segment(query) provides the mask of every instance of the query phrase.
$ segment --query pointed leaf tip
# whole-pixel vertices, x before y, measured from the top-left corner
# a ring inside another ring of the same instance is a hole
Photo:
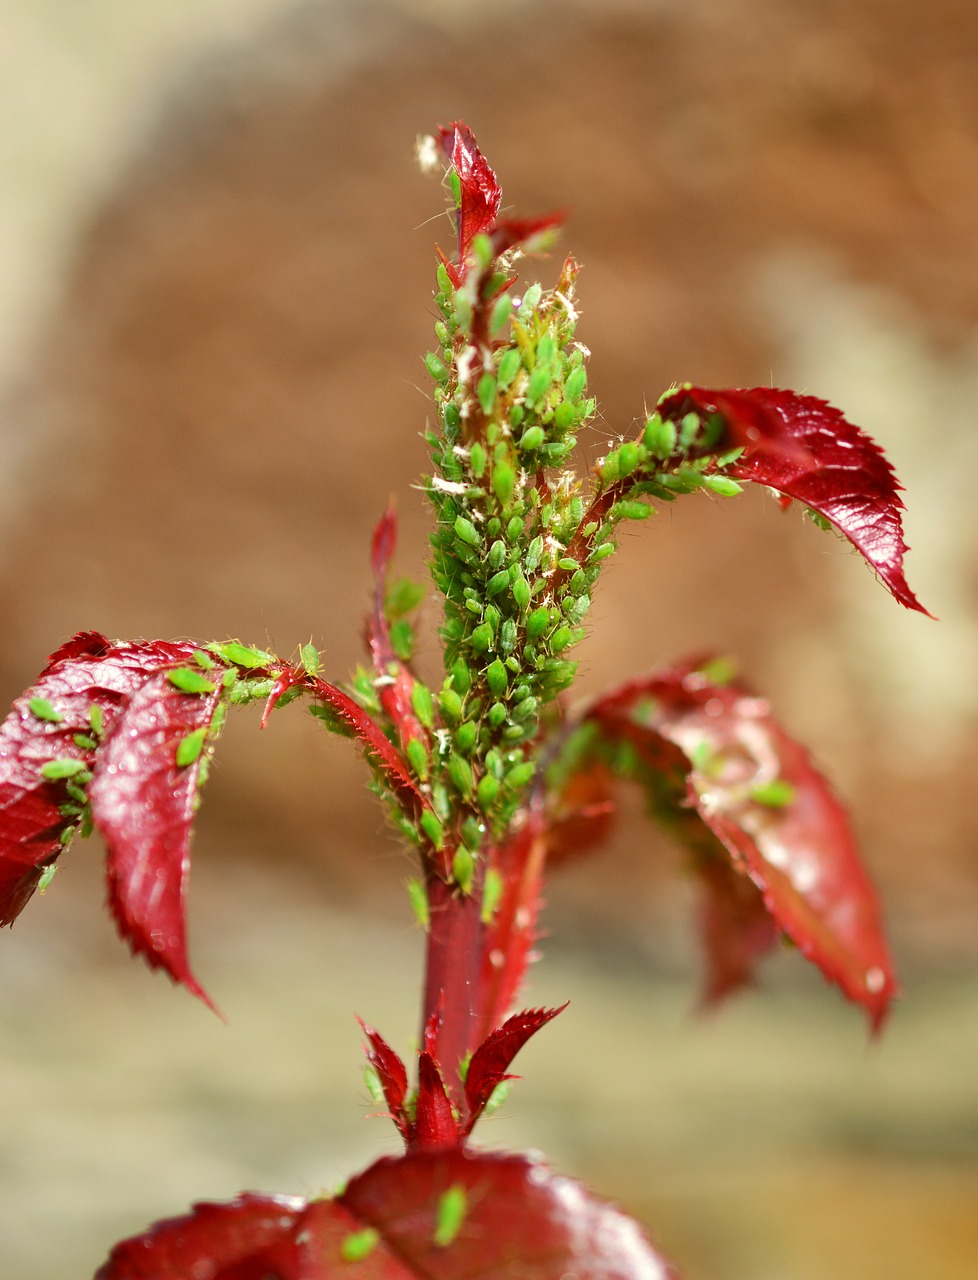
[[[723,435],[711,446],[711,453],[742,447],[743,455],[725,469],[730,476],[769,486],[789,500],[795,499],[834,525],[858,550],[896,600],[908,608],[931,616],[908,586],[902,567],[907,546],[903,538],[901,488],[890,464],[875,441],[824,400],[775,388],[733,389],[718,391],[689,386],[669,394],[659,403],[660,416],[679,423],[691,412],[706,418],[717,417]]]

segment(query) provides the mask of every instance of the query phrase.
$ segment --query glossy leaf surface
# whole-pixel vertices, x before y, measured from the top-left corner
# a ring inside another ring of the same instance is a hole
[[[907,548],[903,538],[901,488],[887,459],[874,441],[824,400],[770,387],[714,391],[691,386],[668,395],[658,405],[661,416],[680,423],[690,411],[708,419],[716,415],[721,432],[711,449],[719,453],[740,447],[745,451],[724,473],[771,487],[789,499],[798,500],[836,527],[864,557],[896,600],[908,608],[927,613],[905,581],[902,561]]]
[[[712,856],[699,823],[689,832],[690,808],[728,853],[734,872],[750,877],[777,925],[826,976],[866,1010],[874,1027],[879,1027],[897,987],[876,894],[859,857],[845,812],[804,749],[775,722],[766,702],[733,683],[714,683],[705,672],[690,664],[628,682],[593,704],[588,717],[599,725],[604,743],[618,746],[618,766],[650,787],[654,807],[701,855]],[[708,871],[708,892],[715,898],[706,915],[712,929],[713,966],[710,982],[716,995],[746,980],[752,959],[766,948],[767,939],[750,893]]]
[[[97,632],[86,632],[74,637],[53,654],[35,683],[16,702],[0,730],[0,923],[11,924],[30,898],[45,868],[57,859],[69,837],[84,821],[85,796],[100,749],[112,737],[132,699],[156,672],[193,662],[194,645],[186,643],[146,642],[112,643]],[[59,779],[46,777],[56,763],[64,762]]]
[[[186,692],[175,686],[168,670],[151,675],[133,695],[97,757],[90,792],[93,819],[107,846],[108,903],[122,938],[152,967],[159,967],[197,996],[208,999],[191,971],[186,947],[186,900],[190,868],[190,838],[207,751],[205,746],[189,764],[179,764],[182,742],[203,742],[210,730],[224,693],[220,679],[202,679],[210,691]]]
[[[95,1280],[329,1280],[340,1276],[368,1280],[510,1280],[554,1280],[571,1274],[579,1280],[667,1280],[675,1274],[629,1217],[591,1196],[579,1184],[526,1157],[455,1150],[382,1159],[352,1181],[337,1199],[306,1202],[246,1194],[228,1205],[198,1205],[190,1215],[159,1223],[144,1234],[117,1245]]]

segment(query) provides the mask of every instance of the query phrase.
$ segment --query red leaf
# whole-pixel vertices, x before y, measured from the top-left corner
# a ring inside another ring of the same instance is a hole
[[[359,1024],[370,1045],[366,1056],[376,1071],[393,1121],[404,1139],[409,1139],[410,1123],[404,1107],[408,1082],[405,1065],[400,1057],[374,1029],[358,1019]]]
[[[505,1080],[517,1078],[507,1074],[507,1069],[524,1044],[543,1026],[566,1008],[565,1004],[557,1008],[542,1008],[527,1010],[513,1015],[478,1046],[471,1059],[465,1083],[465,1092],[470,1115],[463,1132],[470,1133],[497,1086]]]
[[[190,661],[195,647],[191,643],[139,642],[112,644],[97,632],[82,632],[53,653],[37,681],[16,702],[0,730],[0,924],[11,924],[33,893],[45,867],[54,862],[64,846],[61,840],[80,826],[81,805],[68,789],[79,785],[69,777],[62,780],[45,779],[40,770],[54,761],[74,761],[87,772],[78,775],[84,785],[95,764],[97,744],[110,738],[131,699],[154,672]],[[103,723],[92,726],[92,707]],[[62,812],[67,803],[77,809],[74,814]]]
[[[668,1280],[676,1274],[648,1242],[638,1225],[618,1210],[593,1197],[577,1183],[524,1156],[469,1153],[458,1149],[382,1159],[355,1178],[338,1198],[307,1201],[247,1194],[226,1205],[198,1204],[189,1215],[164,1221],[115,1247],[94,1280],[329,1280],[348,1275],[358,1280],[474,1280],[552,1280],[573,1274],[579,1280]]]
[[[211,1002],[191,972],[186,949],[186,894],[190,863],[190,837],[206,751],[201,748],[193,762],[177,764],[179,745],[192,734],[204,734],[210,727],[223,694],[220,680],[210,681],[211,692],[189,693],[174,687],[165,671],[151,675],[135,693],[97,757],[90,791],[93,819],[106,840],[109,905],[123,939],[152,967],[160,967],[207,1003]]]
[[[459,1128],[440,1072],[432,1053],[425,1049],[419,1055],[418,1091],[415,1122],[411,1133],[409,1149],[414,1151],[446,1148],[457,1145],[459,1141]]]
[[[443,153],[458,176],[461,190],[460,204],[457,213],[458,263],[462,272],[475,236],[490,231],[496,222],[502,194],[495,174],[482,154],[470,129],[462,121],[438,128],[438,136]]]
[[[699,858],[696,869],[703,887],[700,909],[701,930],[708,966],[703,995],[704,1004],[714,1004],[738,989],[751,983],[757,962],[774,947],[778,937],[778,926],[766,906],[761,892],[742,867],[717,857],[707,855]]]
[[[616,1209],[592,1197],[580,1185],[528,1157],[456,1149],[440,1152],[420,1152],[395,1159],[382,1159],[349,1184],[339,1201],[362,1221],[375,1227],[412,1274],[434,1280],[513,1280],[553,1280],[570,1274],[580,1280],[666,1280],[676,1274],[647,1241],[637,1224]],[[450,1193],[456,1213],[446,1222],[446,1193]]]
[[[685,762],[687,801],[730,854],[735,867],[751,877],[778,926],[827,977],[866,1010],[877,1029],[897,988],[874,889],[862,865],[845,812],[803,748],[788,736],[772,717],[766,703],[735,684],[713,684],[706,674],[690,664],[627,682],[593,705],[588,715],[599,723],[606,740],[630,743],[649,770],[653,786],[670,749],[680,751]]]
[[[589,762],[585,768],[571,774],[562,792],[552,801],[547,820],[547,859],[550,866],[587,851],[605,842],[614,821],[614,806],[611,787],[611,774],[602,762]]]
[[[458,176],[460,185],[460,203],[456,214],[457,246],[457,267],[442,259],[455,285],[459,286],[465,278],[468,258],[475,236],[486,233],[491,237],[494,257],[498,256],[526,243],[561,224],[564,218],[562,210],[530,218],[498,220],[502,192],[495,174],[482,154],[470,129],[462,121],[438,128],[438,140],[443,154]]]
[[[908,586],[903,570],[904,543],[902,529],[900,486],[882,450],[869,436],[847,421],[841,412],[819,399],[769,387],[716,391],[688,387],[671,394],[659,404],[661,416],[678,422],[692,410],[704,416],[720,415],[725,433],[710,452],[743,446],[744,454],[725,470],[734,477],[767,485],[790,499],[797,499],[832,523],[859,551],[899,602],[911,609],[927,613]]]
[[[329,1280],[339,1274],[356,1276],[357,1280],[410,1280],[414,1273],[404,1266],[380,1239],[368,1241],[363,1259],[344,1256],[344,1248],[363,1231],[363,1224],[336,1200],[307,1201],[247,1194],[226,1205],[198,1204],[190,1215],[160,1222],[143,1234],[117,1245],[94,1280],[273,1280]]]

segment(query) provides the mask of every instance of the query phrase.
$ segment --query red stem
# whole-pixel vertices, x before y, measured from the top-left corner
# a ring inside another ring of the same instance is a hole
[[[466,895],[453,888],[437,875],[430,874],[427,885],[430,913],[426,960],[422,1036],[432,1016],[438,1020],[433,1054],[441,1070],[448,1093],[464,1120],[466,1108],[464,1089],[459,1073],[459,1064],[475,1046],[478,988],[482,958],[484,927],[481,918],[481,884],[472,887],[477,891]]]

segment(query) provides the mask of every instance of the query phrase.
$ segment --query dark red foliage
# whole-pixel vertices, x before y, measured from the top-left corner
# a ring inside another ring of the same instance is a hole
[[[484,1110],[497,1086],[504,1081],[517,1078],[507,1074],[507,1069],[519,1051],[536,1032],[565,1008],[566,1004],[556,1008],[542,1008],[527,1010],[513,1015],[481,1043],[472,1056],[465,1081],[465,1093],[470,1116],[463,1131],[469,1134]]]
[[[438,142],[449,167],[458,175],[460,187],[460,202],[456,214],[457,248],[457,266],[442,259],[455,285],[461,285],[467,271],[467,262],[475,237],[482,233],[491,237],[493,253],[497,257],[560,225],[565,215],[559,211],[531,218],[497,220],[502,194],[496,176],[480,150],[470,129],[462,122],[438,128]]]
[[[369,1043],[366,1051],[369,1062],[377,1073],[389,1110],[389,1114],[402,1136],[407,1141],[410,1135],[410,1122],[405,1106],[408,1082],[406,1069],[400,1057],[387,1043],[376,1030],[360,1021],[360,1026]]]
[[[880,1025],[897,987],[881,921],[877,895],[862,865],[845,812],[803,748],[788,736],[771,715],[767,703],[737,684],[716,684],[693,663],[627,682],[592,705],[586,717],[599,725],[605,743],[629,744],[637,762],[637,776],[649,786],[657,811],[686,835],[685,822],[691,807],[728,853],[736,872],[750,877],[777,925],[847,996],[866,1010],[875,1029]],[[709,942],[713,964],[710,987],[717,995],[748,978],[749,962],[767,942],[749,895],[735,881],[706,874],[710,893],[715,897],[706,919],[720,930]],[[690,843],[703,854],[702,829],[697,826]],[[673,776],[671,801],[667,791],[670,768]]]
[[[29,900],[45,868],[56,860],[70,836],[82,821],[82,803],[68,791],[88,784],[100,746],[111,738],[131,701],[154,673],[192,661],[194,646],[188,643],[144,642],[112,643],[95,631],[78,634],[52,654],[36,682],[16,702],[0,729],[0,924],[11,924]],[[74,778],[46,779],[40,770],[56,761],[76,761],[80,771]]]
[[[188,765],[177,764],[177,748],[192,732],[209,730],[223,693],[220,679],[213,681],[210,693],[187,693],[174,687],[165,671],[150,676],[133,695],[97,757],[90,793],[93,819],[107,846],[108,903],[122,938],[152,967],[162,967],[170,977],[210,1003],[190,969],[186,943],[186,899],[190,868],[190,842],[206,750]]]
[[[479,148],[470,129],[462,121],[438,128],[440,146],[449,165],[458,175],[461,193],[457,215],[458,264],[462,269],[477,234],[489,232],[495,224],[500,205],[502,192],[495,175]]]
[[[494,1280],[552,1280],[573,1274],[579,1280],[668,1280],[676,1275],[629,1217],[587,1193],[581,1185],[524,1156],[472,1153],[456,1149],[381,1159],[352,1181],[338,1198],[307,1201],[245,1194],[227,1205],[201,1204],[190,1215],[162,1222],[115,1247],[95,1280],[318,1280],[350,1275],[360,1280]]]
[[[725,470],[732,476],[766,485],[820,514],[844,534],[877,573],[893,596],[906,607],[926,613],[906,582],[902,565],[906,547],[902,532],[902,503],[893,470],[877,444],[825,401],[772,387],[716,391],[691,386],[672,393],[658,405],[662,416],[678,422],[691,410],[706,418],[719,414],[724,435],[710,449],[716,453],[742,446],[743,456]]]

